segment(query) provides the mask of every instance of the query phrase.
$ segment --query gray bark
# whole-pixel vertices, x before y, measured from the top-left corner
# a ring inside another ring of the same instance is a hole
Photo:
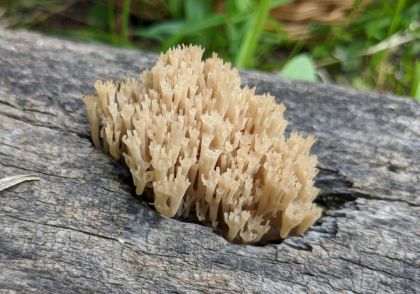
[[[243,84],[256,85],[259,93],[268,91],[287,107],[285,115],[289,122],[287,132],[315,133],[319,139],[311,152],[319,154],[319,172],[316,185],[322,188],[323,198],[331,209],[307,232],[301,236],[286,239],[282,243],[259,246],[231,244],[207,227],[161,216],[135,195],[129,172],[92,146],[82,94],[95,92],[92,86],[96,78],[104,80],[135,76],[156,62],[156,56],[129,50],[94,46],[46,37],[26,32],[0,31],[0,178],[21,174],[37,173],[42,181],[24,183],[0,192],[0,288],[2,293],[315,293],[420,293],[420,139],[420,104],[410,99],[354,90],[350,88],[282,79],[272,75],[242,70]]]

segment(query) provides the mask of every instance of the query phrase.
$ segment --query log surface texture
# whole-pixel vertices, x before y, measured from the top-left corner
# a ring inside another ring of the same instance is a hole
[[[316,83],[308,83],[281,79],[273,75],[247,71],[240,72],[244,85],[257,86],[257,93],[269,92],[287,107],[285,115],[289,122],[286,132],[297,131],[307,134],[316,133],[318,140],[311,152],[319,155],[319,173],[316,184],[329,199],[349,199],[336,210],[331,209],[304,235],[286,239],[283,243],[259,246],[231,244],[207,227],[164,217],[155,212],[135,194],[129,172],[92,146],[82,94],[94,92],[93,84],[96,79],[123,79],[125,75],[135,76],[156,62],[156,55],[140,53],[136,51],[82,44],[24,32],[0,31],[0,178],[22,174],[40,174],[41,181],[26,182],[0,192],[0,293],[416,293],[420,293],[420,104],[410,99]]]

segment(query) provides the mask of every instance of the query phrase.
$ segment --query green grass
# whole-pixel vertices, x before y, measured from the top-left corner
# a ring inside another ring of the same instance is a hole
[[[298,40],[290,40],[283,30],[281,23],[271,17],[269,10],[294,0],[225,0],[224,10],[215,11],[213,0],[164,0],[160,1],[144,0],[124,0],[121,7],[114,4],[113,0],[92,0],[85,18],[80,24],[80,17],[76,25],[64,28],[47,25],[50,18],[58,15],[64,19],[73,17],[66,12],[71,7],[76,7],[81,1],[73,0],[62,2],[47,0],[4,0],[0,9],[0,22],[11,28],[32,28],[48,33],[80,40],[148,50],[164,51],[179,44],[198,44],[206,48],[205,57],[211,56],[212,51],[218,52],[219,56],[241,68],[252,68],[279,73],[283,76],[296,79],[331,81],[349,85],[361,89],[371,89],[393,93],[399,95],[408,95],[420,101],[420,2],[416,0],[377,0],[364,8],[362,13],[356,13],[363,0],[358,0],[340,25],[322,25],[314,23],[309,24],[309,33]],[[154,18],[145,18],[143,14],[153,8],[161,17]]]
[[[120,44],[121,46],[125,46],[127,45],[128,37],[128,29],[130,13],[130,0],[124,0],[123,10],[122,15],[122,20],[121,33]]]
[[[258,8],[253,16],[249,18],[249,21],[245,24],[246,28],[246,31],[238,53],[235,59],[235,65],[241,68],[251,67],[252,57],[254,56],[257,45],[259,40],[260,40],[263,29],[263,25],[265,24],[269,14],[270,7],[272,0],[262,0],[259,5]]]
[[[114,5],[113,0],[108,0],[108,21],[109,37],[113,45],[117,45],[118,41],[117,40],[117,36],[115,30],[115,22]],[[127,23],[127,28],[128,26],[128,20]]]

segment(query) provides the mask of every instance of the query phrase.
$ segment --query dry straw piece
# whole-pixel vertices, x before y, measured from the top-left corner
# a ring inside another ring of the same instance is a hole
[[[85,95],[83,99],[87,107],[87,113],[95,146],[128,166],[132,174],[137,194],[141,195],[147,188],[154,189],[150,199],[158,212],[169,217],[197,218],[201,222],[222,232],[228,240],[237,243],[254,243],[274,235],[278,238],[302,233],[320,217],[321,210],[312,203],[319,190],[313,186],[313,179],[317,172],[317,157],[308,153],[316,138],[312,135],[305,138],[293,132],[287,140],[283,134],[288,122],[283,118],[284,104],[276,104],[274,97],[267,95],[254,95],[255,89],[242,88],[238,70],[222,60],[214,53],[212,58],[202,61],[203,48],[190,45],[171,49],[161,56],[151,71],[145,70],[138,79],[126,77],[125,84],[97,81],[94,85],[99,95]]]

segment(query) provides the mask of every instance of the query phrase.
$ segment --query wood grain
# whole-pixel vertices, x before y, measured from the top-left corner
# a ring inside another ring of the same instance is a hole
[[[0,31],[0,178],[21,174],[35,173],[40,175],[41,181],[23,183],[0,192],[0,293],[367,293],[418,293],[420,289],[420,139],[420,104],[410,99],[354,90],[342,87],[285,80],[272,75],[242,70],[243,84],[256,85],[259,93],[268,91],[287,107],[285,115],[290,122],[286,132],[316,133],[318,140],[312,152],[319,154],[320,170],[317,180],[329,207],[340,205],[337,209],[330,209],[306,234],[284,240],[281,244],[259,246],[231,244],[207,227],[161,216],[134,194],[130,173],[92,146],[82,94],[94,92],[92,85],[96,78],[104,80],[136,76],[156,61],[156,56],[129,50],[94,46],[57,39],[26,32]]]

